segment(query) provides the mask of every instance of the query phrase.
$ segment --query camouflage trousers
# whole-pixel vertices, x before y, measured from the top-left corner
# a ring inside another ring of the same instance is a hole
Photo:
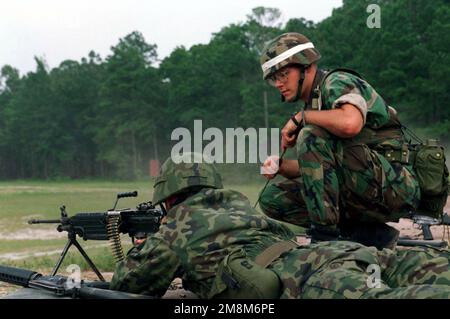
[[[397,298],[437,298],[450,299],[450,253],[449,249],[417,248],[399,251],[386,249],[379,251],[372,247],[366,247],[355,243],[343,242],[325,242],[316,246],[311,246],[309,253],[301,248],[290,251],[286,257],[277,261],[271,266],[272,270],[278,273],[283,286],[281,298],[319,299],[323,298],[336,299]]]
[[[337,225],[342,218],[367,222],[380,222],[397,221],[399,217],[404,217],[408,212],[416,209],[420,199],[420,190],[418,182],[411,167],[395,162],[390,162],[382,155],[363,144],[354,144],[336,137],[325,130],[313,125],[307,125],[300,133],[297,140],[297,156],[300,172],[300,177],[268,186],[260,198],[260,207],[265,214],[275,219],[306,227],[312,222],[323,225]]]

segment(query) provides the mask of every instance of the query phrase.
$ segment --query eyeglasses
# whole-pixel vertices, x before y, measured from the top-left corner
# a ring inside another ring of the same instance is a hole
[[[284,84],[285,82],[286,84],[290,71],[290,69],[288,68],[277,71],[276,73],[275,73],[271,75],[266,79],[268,84],[272,86],[276,86],[276,81],[279,81]]]

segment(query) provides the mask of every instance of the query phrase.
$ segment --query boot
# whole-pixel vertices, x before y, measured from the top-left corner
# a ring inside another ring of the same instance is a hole
[[[366,246],[375,246],[378,250],[382,250],[384,248],[395,249],[399,236],[399,231],[396,229],[384,223],[351,222],[351,223],[348,222],[341,225],[340,226],[341,231],[346,239],[360,243]]]
[[[307,234],[311,236],[311,243],[315,243],[321,241],[327,241],[338,240],[340,236],[339,228],[338,230],[336,226],[336,225],[325,226],[323,225],[315,224],[311,224],[310,228],[308,229]]]

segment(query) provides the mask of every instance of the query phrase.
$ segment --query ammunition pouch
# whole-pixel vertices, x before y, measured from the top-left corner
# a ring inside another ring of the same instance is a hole
[[[279,278],[275,272],[258,264],[254,261],[246,256],[245,251],[241,249],[233,252],[226,256],[220,265],[216,277],[208,298],[227,299],[278,299],[281,293],[281,284]]]
[[[417,152],[414,150],[410,150],[408,146],[408,144],[403,144],[401,148],[402,149],[395,149],[389,148],[381,150],[380,154],[384,155],[384,156],[388,161],[393,162],[399,162],[402,164],[409,165],[413,165],[414,163]]]

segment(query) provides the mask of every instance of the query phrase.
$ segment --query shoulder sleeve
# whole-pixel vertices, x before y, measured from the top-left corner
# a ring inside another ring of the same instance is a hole
[[[387,106],[379,94],[364,80],[352,74],[340,71],[338,71],[328,76],[321,88],[322,102],[323,102],[322,109],[333,109],[338,108],[344,104],[351,104],[358,108],[363,117],[364,125],[375,128],[379,127],[386,123],[389,119],[389,116]]]
[[[157,236],[152,236],[146,240],[143,246],[133,248],[129,251],[125,260],[117,264],[110,286],[111,289],[149,295],[160,296],[164,294],[174,278],[177,270],[180,265],[180,262],[178,257],[165,241]]]

